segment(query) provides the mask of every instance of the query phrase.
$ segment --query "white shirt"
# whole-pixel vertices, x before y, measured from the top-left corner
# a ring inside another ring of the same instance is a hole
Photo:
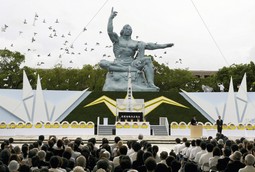
[[[51,168],[50,167],[49,172],[62,172],[60,169],[56,168]]]
[[[183,149],[186,147],[185,144],[186,143],[182,143],[178,148],[177,151],[179,154],[182,150]]]
[[[201,156],[202,155],[208,152],[206,150],[202,150],[198,152],[195,157],[194,162],[198,163]]]
[[[185,158],[189,158],[190,156],[191,150],[195,147],[189,147],[186,151]]]
[[[128,149],[127,154],[128,156],[132,154],[133,152],[134,154],[134,150],[131,148],[132,149]]]
[[[157,153],[155,157],[156,163],[159,163],[161,160],[159,156],[158,155]]]
[[[196,156],[197,153],[201,151],[201,147],[200,146],[196,146],[193,150],[192,148],[189,158],[190,160],[194,160]]]
[[[239,171],[237,172],[255,172],[255,167],[246,165],[244,168],[239,169]]]
[[[176,144],[173,149],[176,154],[176,156],[179,152],[179,146],[180,148],[181,144]]]
[[[119,164],[120,166],[119,159],[120,156],[115,156],[117,157],[114,157],[113,161],[114,167],[117,167]]]
[[[133,152],[133,153],[129,155],[130,158],[132,162],[136,160],[137,158],[137,152]]]
[[[212,152],[208,152],[202,155],[201,156],[198,163],[203,171],[209,171],[210,170],[209,166],[209,160],[212,156],[213,158],[213,153]],[[208,165],[206,165],[207,163]]]
[[[214,156],[210,158],[209,161],[209,167],[211,168],[212,167],[216,167],[216,166],[218,162],[218,158],[219,160],[220,156]]]
[[[180,152],[181,156],[182,154],[184,158],[187,158],[186,155],[188,151],[188,148],[190,147],[187,147],[183,148]]]

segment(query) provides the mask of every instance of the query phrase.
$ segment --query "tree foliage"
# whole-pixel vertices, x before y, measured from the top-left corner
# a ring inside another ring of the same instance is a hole
[[[25,59],[25,56],[21,54],[18,52],[12,52],[6,49],[2,50],[0,50],[0,81],[1,87],[8,88],[12,88],[16,89],[21,87],[22,81],[22,68],[21,66]]]
[[[246,72],[247,87],[248,91],[250,91],[255,90],[255,66],[253,62],[248,63],[250,64],[234,64],[228,67],[224,67],[218,71],[215,75],[212,76],[206,81],[211,80],[210,84],[211,83],[215,89],[216,90],[218,90],[217,85],[219,83],[223,83],[225,87],[225,89],[227,92],[229,87],[231,76],[233,81],[234,90],[237,91],[240,84],[241,84],[244,75]]]
[[[183,89],[187,91],[196,91],[198,88],[198,79],[194,76],[193,76],[191,72],[187,70],[177,69],[173,70],[163,64],[160,65],[160,64],[155,61],[154,60],[155,74],[155,84],[160,87],[161,90],[166,91],[174,90],[176,91],[180,91],[180,89]]]
[[[22,88],[22,71],[25,70],[31,85],[35,90],[38,74],[40,77],[43,89],[54,90],[83,90],[87,88],[92,91],[101,91],[103,87],[107,71],[101,68],[97,65],[84,65],[82,69],[67,69],[60,66],[56,66],[52,69],[35,69],[27,67],[22,67],[22,66],[26,57],[18,52],[13,52],[6,50],[0,50],[0,88]],[[155,84],[159,87],[161,91],[175,91],[179,92],[182,89],[189,92],[193,92],[202,91],[201,86],[206,85],[213,87],[214,91],[219,91],[217,84],[222,82],[227,90],[229,86],[229,82],[231,77],[233,78],[234,89],[237,90],[239,84],[240,84],[245,72],[247,75],[247,84],[248,90],[255,90],[255,65],[252,61],[248,64],[234,64],[228,67],[224,67],[214,74],[206,78],[196,78],[190,71],[182,69],[171,69],[164,64],[159,64],[157,61],[153,60],[155,71]]]

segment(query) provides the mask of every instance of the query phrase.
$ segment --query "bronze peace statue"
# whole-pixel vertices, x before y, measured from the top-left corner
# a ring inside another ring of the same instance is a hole
[[[157,49],[161,49],[174,46],[173,43],[164,44],[150,43],[145,43],[141,41],[132,40],[131,37],[132,33],[132,29],[130,25],[125,25],[121,31],[119,35],[113,31],[113,19],[117,16],[117,12],[112,9],[108,22],[108,25],[107,29],[109,37],[113,44],[113,50],[115,58],[114,61],[101,60],[99,63],[100,67],[108,70],[108,71],[103,89],[103,91],[127,91],[128,81],[128,72],[131,72],[132,83],[132,87],[133,91],[159,91],[159,89],[154,83],[154,67],[152,62],[149,57],[144,57],[144,53],[145,49],[152,50]]]

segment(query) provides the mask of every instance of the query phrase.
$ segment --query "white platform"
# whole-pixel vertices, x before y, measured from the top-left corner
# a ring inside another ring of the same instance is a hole
[[[86,135],[94,135],[94,128],[16,128],[14,129],[0,129],[0,136],[29,136],[48,135],[57,135],[55,136],[62,135],[71,135],[75,136]]]
[[[236,129],[234,130],[223,130],[222,133],[223,134],[229,137],[254,137],[255,135],[255,130],[240,130]],[[190,129],[186,128],[188,129],[171,129],[171,131],[170,135],[173,136],[181,136],[179,135],[186,136],[190,136]],[[217,130],[215,129],[203,129],[203,131],[202,135],[206,137],[210,136],[215,137],[217,132]]]

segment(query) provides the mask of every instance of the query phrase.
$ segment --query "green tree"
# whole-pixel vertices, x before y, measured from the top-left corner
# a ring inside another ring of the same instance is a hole
[[[15,88],[13,89],[21,88],[22,84],[22,70],[21,66],[24,62],[25,58],[25,56],[18,52],[13,52],[6,49],[2,50],[0,50],[0,80],[1,85],[5,88]]]
[[[255,66],[253,62],[248,63],[250,64],[234,64],[228,67],[224,67],[218,71],[216,75],[215,76],[216,83],[221,82],[225,85],[226,90],[227,89],[229,88],[230,79],[232,76],[234,89],[236,92],[238,89],[238,87],[241,83],[243,77],[246,72],[247,80],[247,85],[248,91],[250,90],[254,90],[254,88],[253,84],[255,80]]]
[[[163,65],[165,64],[159,64],[158,62],[154,61],[155,75],[155,84],[160,87],[160,90],[163,91],[169,91],[171,90],[180,91],[180,89],[184,89],[186,91],[198,91],[200,87],[200,80],[193,76],[191,72],[187,70],[179,69],[177,69],[173,70],[168,68],[170,67]]]

